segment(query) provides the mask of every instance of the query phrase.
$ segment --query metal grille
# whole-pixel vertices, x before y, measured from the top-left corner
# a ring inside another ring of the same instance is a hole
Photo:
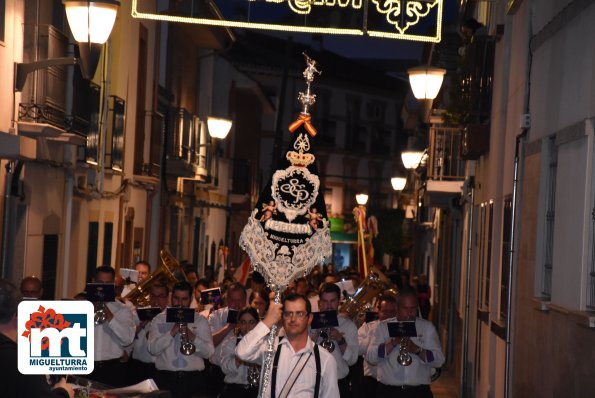
[[[546,203],[545,224],[544,255],[543,270],[542,289],[541,294],[547,298],[551,297],[552,278],[553,258],[554,231],[555,215],[555,199],[556,185],[557,163],[557,149],[554,140],[550,138],[549,149],[549,153],[550,159],[547,178],[547,192]]]
[[[595,309],[595,207],[594,207],[591,214],[592,218],[591,223],[591,242],[592,240],[591,249],[591,256],[589,278],[588,299],[587,306],[591,309]]]
[[[462,130],[458,128],[431,127],[430,132],[430,148],[428,170],[428,177],[435,180],[465,180],[465,169],[464,171],[465,162],[460,155],[460,149],[462,134]]]
[[[510,259],[512,255],[511,229],[512,225],[512,197],[505,197],[504,203],[503,216],[502,258],[501,267],[500,303],[500,315],[502,320],[508,320],[508,291],[510,287],[509,275]]]

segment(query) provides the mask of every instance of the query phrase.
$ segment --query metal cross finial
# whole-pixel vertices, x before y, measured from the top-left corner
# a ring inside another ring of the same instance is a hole
[[[309,107],[313,105],[316,101],[316,95],[311,93],[310,89],[316,73],[320,76],[322,72],[318,69],[319,67],[316,61],[311,58],[304,52],[303,54],[306,62],[307,66],[303,73],[305,79],[307,84],[307,88],[306,93],[300,92],[298,98],[298,99],[303,105],[302,113],[308,115]]]

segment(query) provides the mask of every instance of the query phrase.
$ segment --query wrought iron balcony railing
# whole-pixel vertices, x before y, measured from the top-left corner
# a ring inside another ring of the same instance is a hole
[[[463,133],[462,128],[436,127],[430,128],[429,154],[427,172],[428,179],[439,180],[448,180],[452,181],[465,179],[465,169],[464,171],[465,162],[461,156],[461,142]]]

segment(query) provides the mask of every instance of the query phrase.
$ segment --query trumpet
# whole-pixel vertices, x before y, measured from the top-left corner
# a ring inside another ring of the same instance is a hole
[[[94,325],[98,325],[102,324],[106,322],[107,318],[106,306],[104,300],[104,295],[103,291],[98,291],[96,296],[100,299],[98,307],[94,314]]]
[[[412,361],[412,357],[411,356],[408,352],[406,346],[410,338],[406,337],[402,337],[400,341],[399,354],[397,358],[398,363],[403,366],[407,366],[411,365]]]
[[[99,325],[105,323],[107,319],[107,315],[104,301],[100,302],[99,308],[95,311],[94,316],[94,323],[95,325]]]
[[[184,355],[192,355],[196,350],[195,346],[188,338],[188,327],[187,323],[180,323],[179,326],[181,343],[180,348],[180,352]]]
[[[334,342],[330,339],[330,328],[326,328],[321,330],[320,335],[323,339],[321,343],[319,345],[330,353],[334,352],[335,346]]]

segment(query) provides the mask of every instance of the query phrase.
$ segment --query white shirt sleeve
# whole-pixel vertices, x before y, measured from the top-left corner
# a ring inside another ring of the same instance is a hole
[[[270,331],[270,329],[261,321],[246,335],[242,339],[238,344],[235,351],[237,356],[244,361],[254,363],[258,363],[261,358],[262,354],[266,348],[266,339]]]
[[[107,324],[109,328],[122,346],[130,345],[134,340],[136,327],[135,326],[132,312],[129,307],[122,303],[116,302],[106,303],[106,305],[113,314],[113,318]]]

